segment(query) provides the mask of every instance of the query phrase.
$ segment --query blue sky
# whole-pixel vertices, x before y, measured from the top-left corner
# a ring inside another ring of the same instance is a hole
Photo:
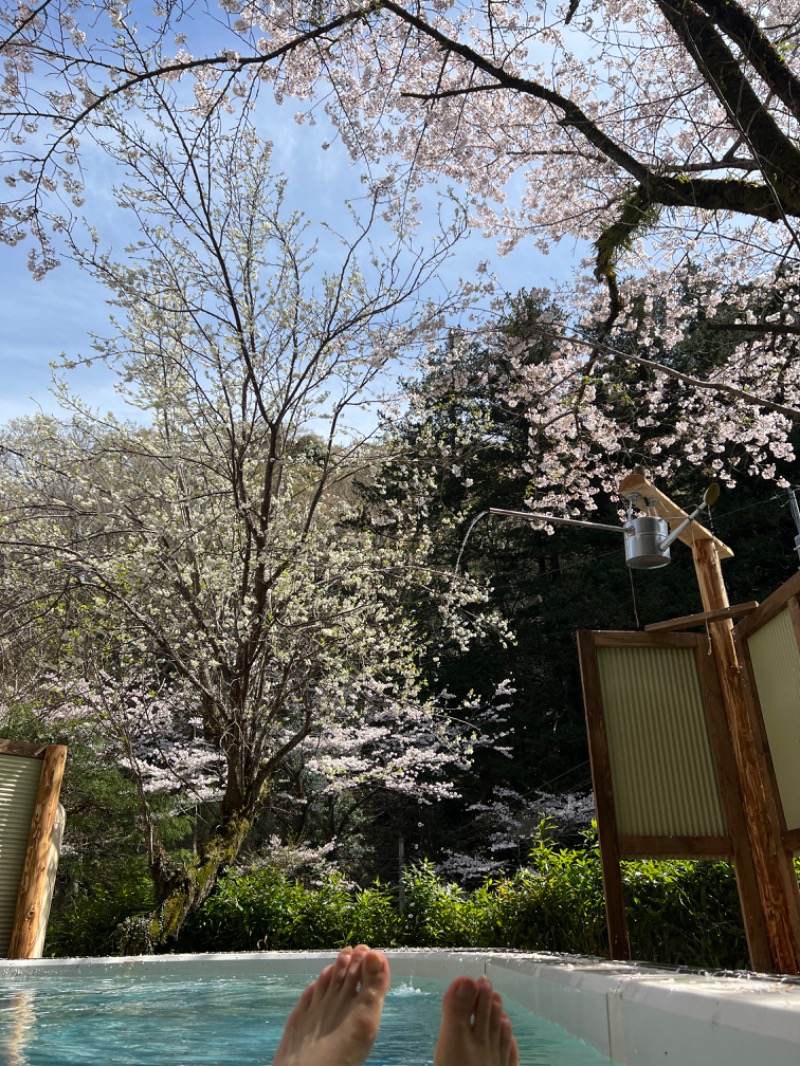
[[[91,354],[90,332],[104,333],[108,319],[106,290],[68,261],[37,283],[27,269],[27,246],[0,247],[0,322],[0,423],[41,410],[56,411],[56,403],[49,390],[51,381],[50,363],[63,353],[70,357]],[[273,163],[288,179],[287,199],[291,207],[311,206],[307,213],[317,221],[327,220],[335,227],[343,215],[343,200],[360,194],[358,176],[340,143],[323,151],[322,142],[333,138],[323,124],[313,127],[296,125],[291,109],[265,105],[261,131],[274,139]],[[461,246],[444,271],[443,283],[454,286],[459,276],[470,277],[481,259],[487,259],[507,291],[550,285],[553,279],[564,280],[570,272],[573,259],[569,249],[545,258],[529,244],[504,260],[498,257],[494,243],[475,234]],[[101,158],[87,157],[87,212],[100,220],[107,236],[119,246],[126,240],[114,207],[109,170]],[[69,380],[74,391],[93,406],[122,413],[122,406],[113,389],[113,379],[100,363],[71,373]]]

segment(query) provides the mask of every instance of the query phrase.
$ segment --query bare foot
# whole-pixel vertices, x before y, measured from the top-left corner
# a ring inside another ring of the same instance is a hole
[[[335,963],[325,968],[317,979],[305,989],[289,1018],[273,1061],[273,1066],[363,1066],[378,1033],[383,1005],[390,979],[388,961],[381,952],[372,951],[363,944],[355,948],[346,948],[341,951]]]
[[[458,977],[449,987],[442,1002],[442,1023],[434,1057],[434,1066],[519,1066],[518,1046],[512,1032],[511,1022],[503,1010],[501,997],[493,990],[489,980],[483,976],[477,982],[467,977]]]

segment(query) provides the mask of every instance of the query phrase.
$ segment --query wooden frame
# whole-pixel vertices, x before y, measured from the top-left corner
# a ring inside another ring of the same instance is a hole
[[[32,814],[27,846],[17,898],[8,958],[21,959],[34,957],[41,942],[49,911],[51,888],[50,884],[53,843],[59,812],[59,799],[68,749],[62,745],[34,745],[0,739],[0,755],[41,760],[42,766]]]
[[[580,630],[577,635],[591,767],[596,809],[610,953],[611,959],[630,960],[631,952],[623,895],[620,865],[621,858],[617,825],[609,748],[605,725],[601,686],[593,632]]]
[[[744,616],[754,611],[758,606],[758,601],[747,601],[747,602],[717,609],[712,611],[701,612],[665,621],[647,624],[643,627],[645,632],[670,631],[676,631],[704,626],[710,623],[724,621],[737,617]]]
[[[781,833],[787,850],[796,853],[800,852],[800,825],[787,828],[782,796],[777,777],[765,719],[749,645],[750,638],[786,608],[797,644],[800,652],[800,571],[792,577],[760,604],[757,610],[751,613],[733,628],[733,636],[738,657],[742,667],[745,694],[763,754],[766,770],[772,791],[778,800]],[[800,762],[798,762],[798,774],[800,774]]]
[[[694,519],[683,530],[679,539],[691,549],[706,625],[709,648],[714,658],[725,715],[726,744],[732,751],[738,799],[736,817],[740,815],[746,838],[741,840],[736,824],[731,823],[738,888],[748,940],[751,965],[757,971],[785,974],[800,974],[800,893],[779,796],[775,789],[775,776],[769,768],[770,756],[764,749],[764,731],[744,686],[746,670],[740,659],[731,617],[724,617],[730,606],[720,563],[734,553]],[[647,471],[639,467],[619,484],[619,492],[639,509],[669,520],[682,518],[686,513],[648,481]],[[793,771],[781,746],[781,775],[800,831],[800,795],[795,793]],[[768,643],[759,649],[762,668],[774,648]],[[769,696],[773,707],[782,702],[773,689]],[[774,644],[788,641],[785,628]],[[769,685],[770,671],[765,669],[761,676]],[[774,729],[779,715],[770,718]]]
[[[611,958],[630,959],[630,949],[619,862],[626,858],[728,858],[736,863],[739,892],[752,957],[759,960],[765,956],[766,934],[759,909],[751,907],[756,885],[737,780],[736,765],[727,730],[725,711],[715,663],[707,653],[707,641],[703,634],[664,632],[610,632],[582,631],[577,634],[596,807]],[[598,651],[604,648],[692,650],[704,719],[697,727],[705,726],[715,782],[724,817],[725,831],[722,835],[691,835],[681,831],[681,827],[667,825],[661,833],[629,835],[619,833],[603,687],[601,682]]]

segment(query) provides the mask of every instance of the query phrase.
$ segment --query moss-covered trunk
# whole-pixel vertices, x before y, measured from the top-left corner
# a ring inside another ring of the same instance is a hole
[[[212,832],[198,854],[188,866],[156,876],[156,889],[161,901],[148,918],[126,921],[117,933],[118,947],[122,954],[158,953],[168,951],[175,946],[187,921],[199,911],[214,889],[221,874],[236,861],[251,826],[251,820],[240,814],[228,818]]]
[[[187,920],[199,911],[214,889],[221,873],[236,861],[251,826],[250,820],[242,816],[233,816],[213,832],[191,864],[172,878],[168,894],[158,908],[151,922],[151,934],[157,950],[164,950],[175,944]]]

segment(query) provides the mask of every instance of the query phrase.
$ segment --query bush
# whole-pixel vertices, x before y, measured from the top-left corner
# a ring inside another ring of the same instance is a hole
[[[469,895],[457,885],[442,881],[436,874],[432,864],[424,862],[405,871],[403,877],[404,903],[403,922],[400,934],[403,946],[447,947],[465,947],[476,946],[485,918],[484,911],[492,905],[488,893]]]
[[[273,869],[242,874],[231,873],[222,879],[201,913],[188,925],[181,940],[180,950],[198,951],[287,950],[330,949],[357,942],[394,945],[399,921],[393,895],[387,887],[377,884],[370,888],[353,891],[340,874],[331,875],[317,888],[307,888]]]
[[[88,890],[81,889],[70,896],[61,895],[56,897],[49,921],[44,954],[51,957],[80,956],[101,956],[114,954],[116,950],[114,935],[117,928],[126,918],[136,917],[149,913],[154,905],[152,885],[142,863],[119,864],[116,870],[119,879],[116,885],[100,884]]]
[[[223,877],[201,913],[186,927],[178,951],[314,950],[327,950],[360,942],[381,946],[458,947],[490,947],[604,956],[608,952],[599,854],[595,843],[571,850],[542,843],[532,852],[530,866],[505,879],[491,879],[471,893],[439,877],[430,862],[406,870],[401,892],[379,883],[365,889],[352,888],[340,874],[329,875],[316,887],[307,887],[276,870],[232,872]],[[623,885],[634,957],[651,962],[707,968],[746,968],[748,956],[732,866],[723,862],[624,862]],[[95,954],[108,952],[111,934],[123,918],[147,912],[152,903],[147,880],[130,877],[116,889],[100,888],[90,896],[83,895],[53,917],[47,951],[56,954]]]
[[[739,969],[748,968],[748,952],[732,864],[723,861],[630,861],[622,863],[622,881],[633,958],[654,963],[704,968]],[[495,888],[502,900],[495,920],[503,938],[497,946],[603,956],[609,954],[599,849],[593,841],[585,849],[558,850],[542,842],[531,855],[531,866]]]
[[[531,867],[521,870],[514,878],[498,883],[496,891],[500,898],[496,924],[503,937],[501,946],[526,949],[594,955],[608,954],[601,870],[599,856],[595,848],[559,850],[541,842],[531,854]]]
[[[635,958],[649,959],[663,964],[726,969],[743,969],[749,966],[746,938],[741,917],[734,868],[729,862],[673,861],[647,862],[623,863],[623,885],[627,907],[632,952]]]

